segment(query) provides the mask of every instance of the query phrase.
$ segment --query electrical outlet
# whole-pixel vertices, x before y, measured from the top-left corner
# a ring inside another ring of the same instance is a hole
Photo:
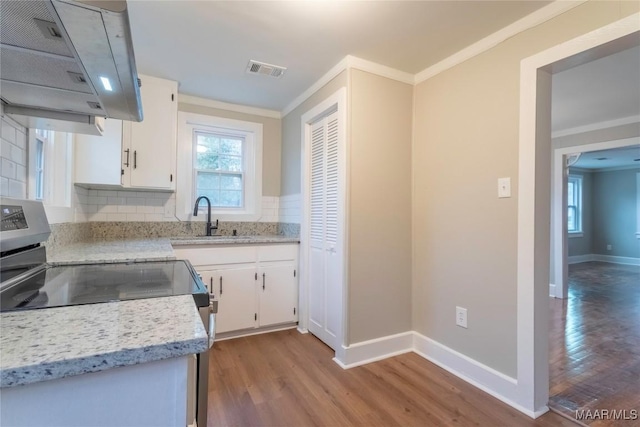
[[[467,309],[462,307],[456,306],[456,325],[465,328],[467,328]]]
[[[610,244],[606,246],[606,248],[609,252],[610,251],[612,250],[612,244],[611,246]]]

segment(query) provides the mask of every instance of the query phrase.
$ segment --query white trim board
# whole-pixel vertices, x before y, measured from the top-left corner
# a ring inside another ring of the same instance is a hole
[[[594,261],[610,263],[616,264],[629,265],[640,266],[640,258],[634,257],[628,257],[616,256],[597,254],[587,254],[583,255],[569,256],[568,259],[568,264],[575,264]]]
[[[526,409],[513,400],[513,396],[517,396],[517,380],[479,362],[415,331],[410,331],[354,344],[342,349],[341,360],[337,357],[332,359],[345,370],[409,352],[413,352],[479,389],[487,393],[532,418],[536,418],[547,411],[546,407],[535,413]]]
[[[213,108],[230,111],[271,118],[281,119],[283,115],[280,111],[265,109],[261,108],[229,103],[205,98],[182,94],[178,93],[178,102],[180,103]]]
[[[569,265],[581,263],[594,261],[593,254],[585,254],[581,255],[567,256],[567,262]]]
[[[413,332],[406,332],[348,345],[348,347],[343,345],[341,354],[336,356],[333,360],[344,369],[348,369],[384,359],[413,351]]]

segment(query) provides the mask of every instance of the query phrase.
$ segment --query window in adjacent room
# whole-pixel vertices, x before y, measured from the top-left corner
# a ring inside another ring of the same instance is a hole
[[[568,177],[567,200],[567,217],[568,233],[582,233],[582,176],[571,175]]]

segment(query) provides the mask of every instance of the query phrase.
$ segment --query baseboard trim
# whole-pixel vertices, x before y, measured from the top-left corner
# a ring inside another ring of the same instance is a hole
[[[493,369],[436,341],[414,331],[414,352],[433,363],[474,386],[533,418],[540,415],[523,407],[511,399],[518,395],[517,380]]]
[[[614,256],[598,254],[587,254],[583,255],[569,256],[568,259],[568,264],[573,264],[596,261],[603,262],[618,264],[629,265],[633,265],[640,266],[640,258],[628,257]]]
[[[413,351],[413,332],[406,332],[357,343],[347,346],[342,346],[342,352],[336,352],[337,357],[333,360],[344,369],[348,369],[409,352]]]
[[[593,254],[585,254],[583,255],[568,256],[567,258],[568,264],[574,264],[588,262],[594,261],[593,256]]]
[[[534,419],[548,412],[549,408],[545,406],[535,411],[525,408],[515,401],[519,395],[517,380],[452,349],[415,331],[411,331],[340,347],[333,361],[344,369],[349,369],[409,352],[414,352],[425,359],[512,407],[522,413]]]
[[[640,258],[628,257],[614,256],[595,254],[592,255],[594,261],[598,261],[603,262],[619,264],[628,265],[640,266]]]

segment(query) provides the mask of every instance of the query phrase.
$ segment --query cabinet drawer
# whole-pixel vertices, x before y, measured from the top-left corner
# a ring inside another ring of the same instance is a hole
[[[258,246],[258,261],[261,262],[276,261],[293,260],[297,259],[298,249],[298,245],[270,245],[266,246]]]
[[[238,247],[226,246],[224,247],[192,247],[181,249],[174,248],[177,259],[187,259],[195,266],[200,266],[229,264],[256,263],[256,248],[248,246]]]

